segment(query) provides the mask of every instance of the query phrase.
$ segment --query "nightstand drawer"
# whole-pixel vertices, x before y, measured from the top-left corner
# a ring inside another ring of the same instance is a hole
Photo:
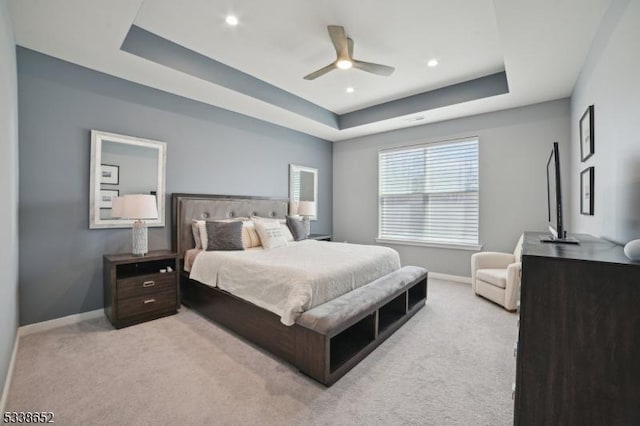
[[[160,311],[172,308],[177,309],[177,294],[175,288],[171,290],[162,292],[155,292],[154,294],[131,298],[119,301],[118,302],[118,315],[119,319],[122,319],[143,314],[147,314],[156,311]]]
[[[141,296],[154,295],[157,293],[177,288],[176,287],[176,272],[159,273],[146,275],[142,275],[124,279],[117,280],[117,299],[120,300]]]

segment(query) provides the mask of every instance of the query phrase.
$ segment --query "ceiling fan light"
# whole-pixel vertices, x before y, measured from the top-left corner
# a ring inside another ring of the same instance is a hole
[[[353,63],[349,60],[343,59],[338,61],[337,60],[336,66],[340,69],[345,70],[350,69],[353,65]]]

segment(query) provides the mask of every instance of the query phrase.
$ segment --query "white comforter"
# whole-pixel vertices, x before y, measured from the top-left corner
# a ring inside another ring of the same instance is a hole
[[[211,286],[215,286],[232,294],[279,315],[283,324],[292,326],[299,314],[400,268],[399,254],[394,250],[386,247],[306,240],[299,242],[293,242],[286,246],[267,250],[227,251],[209,251],[198,254],[191,268],[190,278]]]

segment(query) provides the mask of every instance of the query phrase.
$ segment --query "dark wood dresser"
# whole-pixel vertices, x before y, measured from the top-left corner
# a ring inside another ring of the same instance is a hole
[[[105,313],[115,328],[120,328],[176,313],[180,306],[179,285],[178,254],[167,251],[149,252],[145,257],[138,257],[128,254],[104,255],[103,260],[103,280]],[[166,271],[169,267],[173,271]]]
[[[592,236],[580,234],[574,236],[580,241],[579,245],[541,243],[539,233],[526,233],[523,245],[519,332],[516,375],[514,421],[515,425],[640,425],[640,263],[627,260],[620,246]]]

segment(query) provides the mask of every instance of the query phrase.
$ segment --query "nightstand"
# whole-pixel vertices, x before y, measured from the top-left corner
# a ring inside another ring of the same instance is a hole
[[[310,234],[308,237],[308,239],[316,240],[321,241],[331,241],[332,239],[332,235],[330,234]]]
[[[129,254],[103,255],[103,280],[105,313],[115,328],[120,328],[177,313],[180,306],[178,259],[177,253],[166,251],[153,251],[142,257]],[[172,272],[159,272],[168,268],[173,268]]]

